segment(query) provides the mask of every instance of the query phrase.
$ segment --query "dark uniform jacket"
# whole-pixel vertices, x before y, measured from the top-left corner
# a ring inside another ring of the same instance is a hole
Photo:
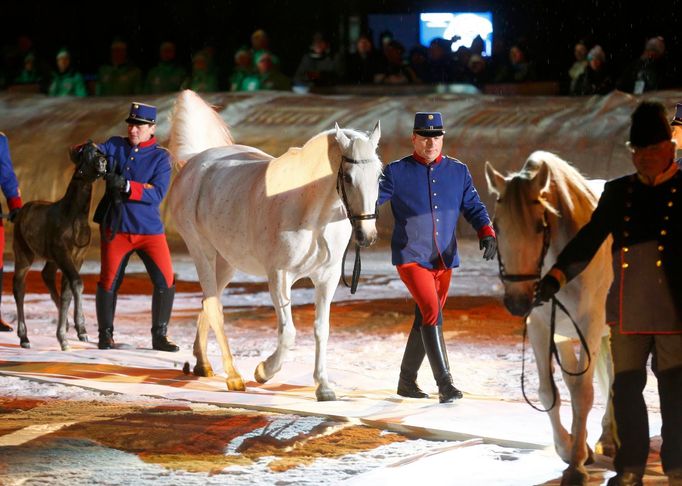
[[[607,299],[607,323],[617,325],[622,333],[656,334],[661,333],[682,333],[682,172],[675,163],[665,173],[670,177],[657,185],[646,185],[634,174],[607,182],[602,195],[590,221],[583,227],[560,254],[554,267],[563,272],[567,280],[572,279],[586,267],[608,235],[614,236],[612,249],[614,277]]]

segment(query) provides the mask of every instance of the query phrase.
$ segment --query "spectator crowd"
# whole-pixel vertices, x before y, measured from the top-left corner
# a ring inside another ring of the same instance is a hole
[[[96,96],[170,93],[187,88],[200,92],[312,89],[341,85],[378,85],[461,84],[483,91],[488,84],[541,82],[527,42],[519,41],[508,45],[496,38],[493,43],[491,56],[485,55],[483,38],[477,36],[469,47],[461,46],[453,52],[451,40],[435,37],[428,46],[418,45],[408,49],[387,31],[381,33],[375,42],[371,33],[361,33],[347,51],[337,50],[323,32],[314,32],[309,48],[301,57],[297,67],[288,74],[284,70],[266,32],[260,29],[251,34],[250,43],[237,49],[231,62],[222,62],[211,45],[192,53],[188,63],[179,61],[174,41],[166,40],[159,45],[158,62],[145,73],[131,59],[126,41],[117,37],[111,43],[109,60],[94,72],[81,74],[68,47],[60,47],[49,61],[38,56],[29,37],[21,35],[14,46],[4,46],[0,67],[0,89],[45,93],[50,96]],[[615,89],[634,94],[675,87],[677,81],[666,51],[665,39],[653,36],[644,43],[642,52],[617,73],[612,67],[610,55],[598,44],[585,40],[578,40],[574,47],[574,61],[566,67],[564,79],[551,80],[560,84],[562,93],[575,96],[605,94]]]

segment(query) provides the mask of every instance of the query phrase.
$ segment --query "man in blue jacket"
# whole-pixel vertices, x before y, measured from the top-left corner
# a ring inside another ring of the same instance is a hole
[[[378,205],[391,201],[395,224],[392,237],[392,262],[416,302],[414,322],[408,338],[402,362],[397,393],[402,396],[417,398],[429,397],[416,384],[417,373],[426,354],[438,387],[440,403],[446,403],[462,397],[462,393],[453,385],[442,330],[442,311],[447,297],[452,269],[460,266],[455,231],[460,212],[477,232],[484,259],[489,260],[495,256],[497,247],[494,231],[488,213],[477,193],[467,166],[454,158],[442,155],[444,129],[441,114],[437,112],[419,112],[415,116],[412,138],[414,153],[385,167],[380,186]]]
[[[170,183],[171,169],[169,152],[157,144],[155,133],[157,112],[154,106],[133,102],[127,120],[128,138],[113,136],[98,147],[108,159],[107,189],[95,212],[95,222],[100,223],[101,249],[101,270],[96,297],[96,303],[99,337],[98,348],[103,349],[114,348],[113,323],[117,292],[121,284],[130,255],[134,252],[141,258],[154,284],[154,291],[152,299],[152,349],[164,351],[178,351],[179,347],[166,337],[175,292],[174,277],[170,253],[160,215],[159,206],[166,194]]]
[[[4,133],[0,132],[0,187],[7,200],[9,210],[8,219],[11,223],[22,205],[17,178],[14,171],[10,155],[8,139]],[[0,295],[2,291],[3,279],[3,269],[4,261],[3,257],[5,245],[4,226],[1,218],[0,220]],[[9,332],[14,329],[4,321],[0,314],[0,332]]]

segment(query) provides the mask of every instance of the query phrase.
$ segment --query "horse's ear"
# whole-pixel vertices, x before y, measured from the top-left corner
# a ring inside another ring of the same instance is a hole
[[[550,184],[551,181],[550,176],[549,167],[546,163],[542,163],[539,168],[538,171],[533,178],[533,182],[535,186],[538,190],[538,194],[542,195],[549,192]]]
[[[489,193],[499,196],[503,194],[506,186],[506,180],[504,176],[494,169],[491,163],[486,160],[485,167],[485,172]]]
[[[336,139],[343,151],[346,151],[350,145],[350,140],[343,132],[338,125],[338,123],[335,123],[336,137]]]
[[[379,141],[381,134],[380,120],[379,122],[378,120],[374,128],[369,137],[369,140],[375,148],[378,146]]]

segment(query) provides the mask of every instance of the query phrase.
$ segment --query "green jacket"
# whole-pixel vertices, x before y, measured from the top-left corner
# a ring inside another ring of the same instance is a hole
[[[145,86],[145,92],[151,94],[158,94],[178,91],[187,75],[186,70],[182,67],[174,63],[168,62],[161,62],[150,70],[147,76]]]
[[[96,93],[99,96],[138,94],[142,92],[142,77],[140,69],[128,64],[118,66],[106,65],[99,68],[98,79]]]
[[[75,96],[82,97],[87,96],[86,89],[82,75],[79,73],[70,70],[64,73],[53,73],[53,77],[48,92],[49,96]]]

